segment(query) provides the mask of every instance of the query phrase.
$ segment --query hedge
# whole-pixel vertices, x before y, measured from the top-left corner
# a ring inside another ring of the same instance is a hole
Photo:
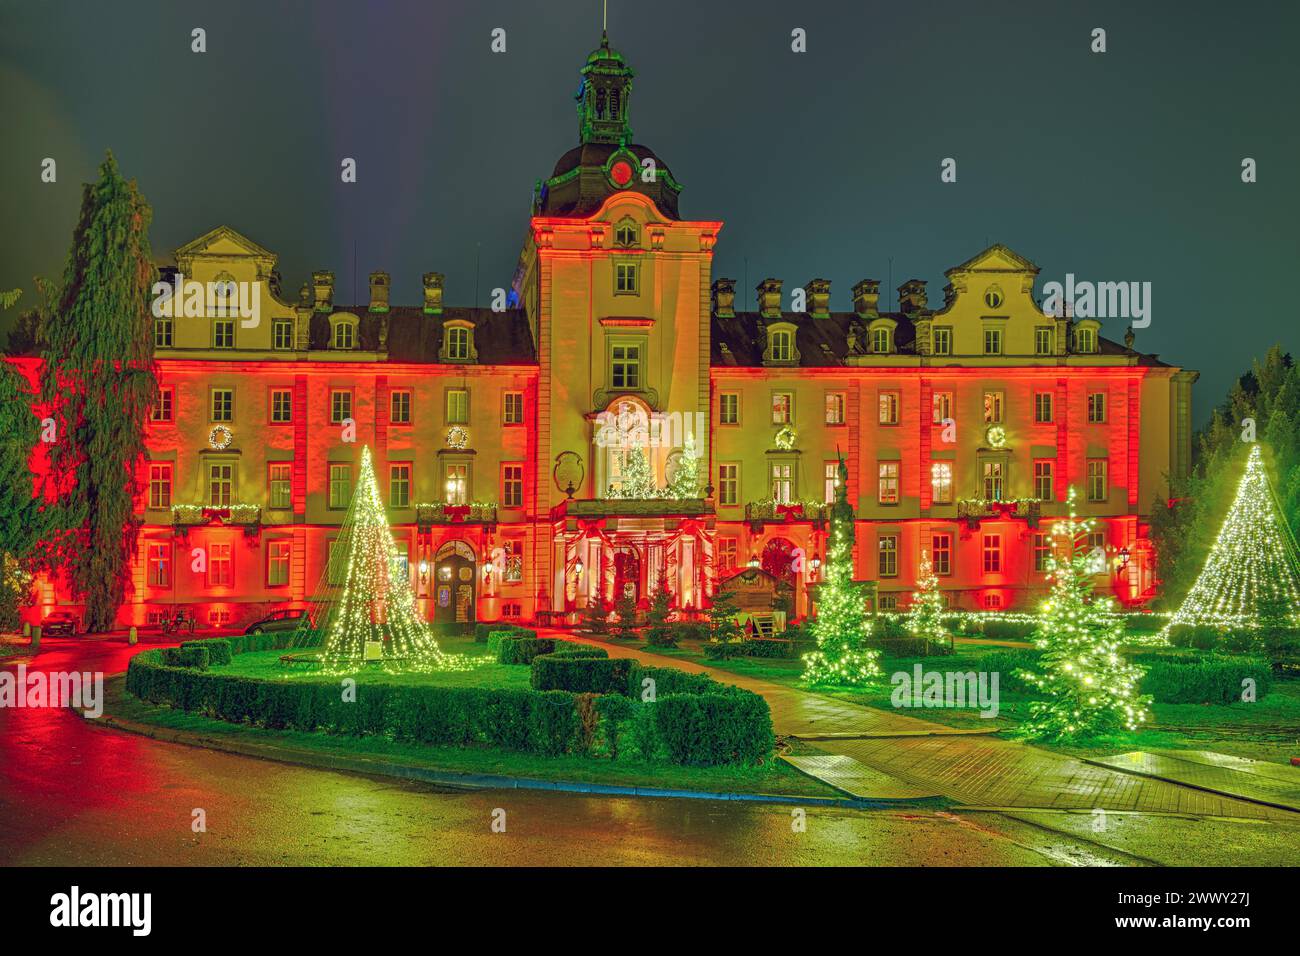
[[[625,694],[633,661],[627,658],[615,659],[557,654],[548,654],[535,657],[532,662],[531,683],[533,688],[539,690],[561,690],[578,693],[608,694],[612,693]]]
[[[1260,658],[1216,656],[1201,657],[1167,655],[1136,655],[1132,661],[1147,670],[1139,685],[1140,692],[1152,694],[1154,701],[1165,703],[1203,703],[1228,704],[1242,701],[1244,679],[1253,680],[1256,700],[1268,694],[1272,680],[1272,670],[1269,662]]]
[[[181,649],[200,647],[206,649],[208,653],[208,664],[213,665],[231,664],[233,652],[231,640],[222,638],[212,638],[185,642],[180,645]]]
[[[584,658],[608,658],[608,651],[604,648],[557,639],[555,648],[549,656]]]
[[[511,632],[517,635],[536,637],[536,631],[509,623],[499,622],[477,622],[474,626],[474,636],[475,642],[480,643],[488,642],[493,632]]]
[[[491,638],[499,638],[497,646],[497,661],[502,664],[530,664],[536,656],[553,653],[557,640],[550,638],[545,638],[510,636],[500,636],[498,632],[493,632]]]
[[[655,730],[670,760],[678,764],[704,766],[758,760],[770,753],[774,745],[774,735],[767,701],[756,694],[740,691],[703,694],[672,694],[659,698],[652,710]]]
[[[744,639],[740,645],[740,654],[744,656],[760,658],[794,659],[794,641],[777,638]]]
[[[179,647],[162,649],[162,661],[168,666],[180,668],[195,668],[201,670],[205,670],[209,667],[210,661],[209,651],[206,647],[191,643]]]

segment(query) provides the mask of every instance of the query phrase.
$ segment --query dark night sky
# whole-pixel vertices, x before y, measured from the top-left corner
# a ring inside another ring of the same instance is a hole
[[[1295,119],[1300,63],[1294,49],[1300,6],[1292,2],[830,2],[610,0],[610,37],[637,73],[630,113],[637,140],[656,150],[683,185],[683,216],[723,219],[714,276],[780,276],[789,290],[816,275],[832,279],[836,308],[849,308],[849,286],[859,278],[918,277],[930,280],[931,303],[942,300],[943,270],[1000,240],[1042,266],[1041,279],[1145,280],[1153,282],[1153,325],[1138,333],[1138,347],[1203,373],[1196,390],[1199,421],[1251,359],[1276,341],[1298,353],[1292,285],[1300,258],[1300,136]],[[599,40],[600,0],[540,2],[323,2],[128,0],[103,4],[0,0],[1,229],[0,288],[24,287],[31,304],[31,275],[60,273],[84,182],[110,147],[153,205],[152,245],[158,258],[223,222],[276,252],[290,296],[314,267],[336,270],[341,300],[351,300],[354,247],[359,286],[374,267],[392,272],[395,301],[417,302],[423,271],[446,272],[449,303],[473,305],[476,251],[481,250],[480,298],[509,283],[524,234],[532,186],[577,139],[573,100],[580,65]],[[1258,159],[1260,183],[1243,186],[1238,172],[1244,155]],[[939,161],[950,155],[959,161],[956,185],[939,182]],[[339,161],[358,159],[359,183],[339,183]],[[1094,26],[1108,29],[1108,54],[1088,52]],[[40,161],[58,159],[58,184],[39,183]],[[207,28],[208,53],[190,53],[192,27]],[[790,53],[790,30],[808,31],[809,53]],[[506,28],[508,53],[491,54],[489,33]],[[1118,340],[1126,323],[1111,320],[1103,333]]]

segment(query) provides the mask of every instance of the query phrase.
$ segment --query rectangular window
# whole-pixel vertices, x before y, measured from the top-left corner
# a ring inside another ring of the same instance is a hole
[[[1035,392],[1034,397],[1034,417],[1035,423],[1042,424],[1053,422],[1053,392]]]
[[[1087,459],[1087,499],[1091,502],[1105,502],[1108,497],[1107,468],[1107,459]]]
[[[931,559],[934,573],[939,576],[946,576],[952,574],[952,535],[948,533],[936,533],[931,536]]]
[[[339,424],[352,417],[353,405],[353,396],[351,390],[331,390],[331,415],[330,420],[332,424]]]
[[[468,475],[468,465],[464,463],[448,463],[444,470],[444,489],[446,502],[451,505],[465,505],[469,498]]]
[[[234,345],[234,319],[215,319],[212,325],[213,336],[212,345],[213,349],[232,349]]]
[[[208,587],[223,586],[230,586],[233,582],[233,564],[232,545],[227,542],[210,542],[208,546],[208,572],[207,583]]]
[[[950,504],[953,499],[953,462],[945,460],[941,461],[933,461],[931,467],[932,500],[933,504]]]
[[[772,397],[772,424],[789,424],[792,419],[793,394],[788,392],[773,392]]]
[[[612,344],[611,349],[611,373],[610,377],[611,387],[618,389],[639,389],[641,380],[641,349],[639,344]]]
[[[208,470],[209,488],[208,503],[210,507],[221,508],[229,508],[233,501],[233,463],[211,463]]]
[[[983,534],[982,546],[983,572],[987,574],[994,573],[1001,573],[1002,562],[1001,545],[1001,534]]]
[[[522,540],[517,539],[507,539],[504,544],[505,554],[505,566],[504,579],[506,583],[519,583],[523,581],[524,560],[523,556],[524,552]]]
[[[771,487],[773,500],[780,504],[790,504],[794,496],[793,465],[789,463],[778,463],[771,464]]]
[[[389,470],[389,507],[395,509],[406,508],[410,507],[411,463],[391,463]]]
[[[1044,532],[1034,532],[1033,537],[1033,559],[1035,572],[1044,573],[1048,571],[1048,561],[1051,555],[1051,538],[1049,534]]]
[[[878,424],[883,425],[897,425],[899,421],[899,415],[900,393],[896,391],[881,391],[878,395]]]
[[[268,587],[286,586],[289,582],[289,574],[291,550],[291,540],[273,540],[268,542],[267,555],[266,583]]]
[[[409,541],[398,538],[394,542],[396,553],[393,564],[394,576],[397,580],[405,580],[409,584],[411,580],[409,556]]]
[[[148,547],[147,570],[147,583],[149,587],[171,587],[171,547],[169,543],[150,543]]]
[[[155,348],[170,348],[173,344],[173,323],[171,317],[160,317],[155,319],[154,325]]]
[[[932,424],[943,424],[946,420],[953,419],[953,393],[946,391],[941,392],[934,392],[932,396]]]
[[[615,264],[615,294],[635,294],[637,290],[638,271],[636,262],[620,262]]]
[[[717,538],[717,569],[720,574],[731,572],[737,570],[738,538],[731,536],[725,536]]]
[[[340,464],[329,464],[328,479],[328,508],[335,510],[346,509],[350,503],[351,491],[351,477],[352,469],[351,465],[346,463]]]
[[[503,470],[502,505],[507,508],[520,508],[523,504],[523,464],[504,464]]]
[[[292,389],[271,389],[271,412],[270,419],[272,423],[290,423],[292,419]]]
[[[1043,326],[1035,328],[1035,354],[1039,356],[1047,356],[1055,353],[1054,343],[1055,333],[1054,328]]]
[[[952,354],[952,329],[949,327],[932,327],[932,354],[939,356],[948,356]]]
[[[845,425],[845,409],[846,401],[844,392],[827,392],[825,398],[825,424],[830,425]]]
[[[899,500],[899,485],[900,463],[896,461],[878,462],[878,503],[883,504],[897,504]]]
[[[724,393],[719,394],[719,424],[724,425],[738,425],[740,416],[740,397],[738,393]]]
[[[452,326],[447,328],[447,356],[449,360],[467,361],[470,357],[470,349],[471,333],[469,329],[461,326]]]
[[[879,597],[879,609],[883,612],[893,612],[898,610],[898,596],[895,594],[881,594]]]
[[[350,350],[354,347],[355,339],[355,327],[352,323],[345,321],[339,321],[334,324],[333,348],[337,350]]]
[[[983,396],[983,407],[984,423],[989,424],[1001,424],[1004,420],[1004,391],[984,391]]]
[[[158,422],[172,422],[174,411],[174,387],[168,386],[158,388],[156,400],[150,414],[151,421]]]
[[[293,328],[291,320],[283,319],[277,319],[272,322],[273,342],[273,349],[278,350],[293,350]]]
[[[1034,460],[1034,497],[1042,501],[1051,501],[1054,496],[1054,461],[1050,459]]]
[[[446,393],[446,424],[469,424],[469,391],[465,389],[449,389]]]
[[[898,575],[898,534],[883,534],[878,537],[878,571],[880,577],[893,577]]]
[[[172,493],[172,463],[151,463],[149,467],[149,507],[155,509],[165,509],[171,507]]]
[[[837,488],[839,483],[838,470],[838,462],[825,462],[824,467],[824,500],[826,504],[833,504],[835,501]]]
[[[983,499],[991,501],[1001,501],[1003,496],[1004,469],[1002,461],[984,461],[982,467]]]
[[[733,506],[738,504],[739,485],[739,464],[720,464],[718,468],[719,484],[719,504]]]
[[[524,394],[519,391],[506,391],[504,396],[503,423],[507,425],[524,425]]]
[[[1106,546],[1106,530],[1096,530],[1088,533],[1087,546],[1090,554],[1094,554],[1100,552],[1103,554]]]
[[[412,392],[408,389],[394,389],[390,394],[390,408],[389,420],[390,424],[405,425],[411,424]]]
[[[292,481],[292,467],[290,463],[270,463],[268,467],[269,508],[275,510],[288,510],[292,505],[291,495]]]
[[[1003,334],[1001,329],[993,328],[985,328],[983,332],[983,338],[984,354],[991,356],[1001,355],[1003,350]]]
[[[1087,399],[1087,420],[1089,424],[1100,424],[1106,422],[1106,392],[1090,392]]]
[[[211,392],[211,422],[217,422],[228,423],[233,421],[233,389],[215,388]]]
[[[772,362],[791,362],[793,358],[793,333],[783,330],[771,332],[770,343],[770,354]]]

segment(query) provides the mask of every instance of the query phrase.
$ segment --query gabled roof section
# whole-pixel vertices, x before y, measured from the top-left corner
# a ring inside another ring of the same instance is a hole
[[[183,257],[190,257],[196,255],[216,255],[225,254],[244,255],[267,259],[274,261],[278,258],[275,254],[259,245],[228,226],[221,225],[176,250],[175,255],[178,261]]]
[[[988,272],[1032,273],[1036,275],[1041,269],[1034,263],[1003,244],[995,243],[965,262],[946,270],[945,275],[950,277],[954,275],[973,271]]]

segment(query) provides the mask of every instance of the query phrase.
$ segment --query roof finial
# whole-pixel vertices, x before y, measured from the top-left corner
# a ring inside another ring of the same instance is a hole
[[[607,26],[608,0],[603,0],[602,9],[602,45],[607,45],[608,41],[607,34]]]

